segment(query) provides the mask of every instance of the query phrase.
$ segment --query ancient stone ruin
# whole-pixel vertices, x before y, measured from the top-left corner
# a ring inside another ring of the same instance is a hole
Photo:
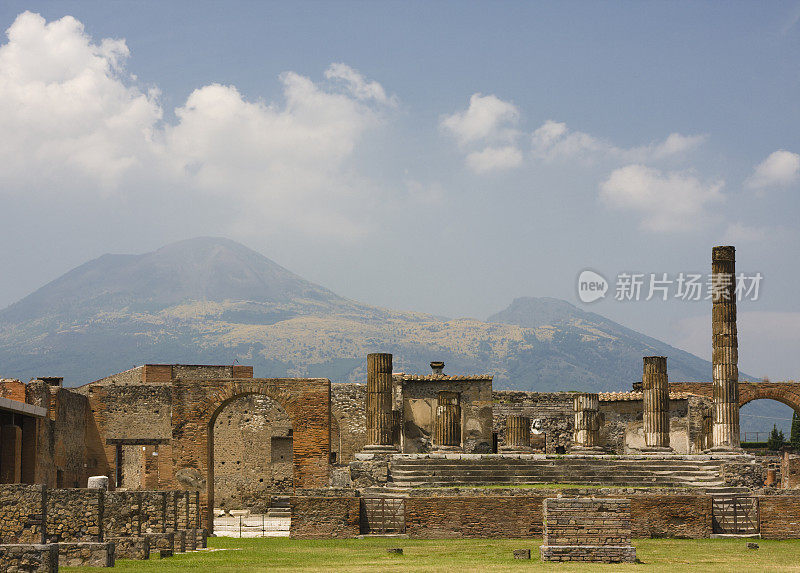
[[[59,378],[43,377],[28,382],[0,379],[0,505],[27,509],[14,513],[0,507],[0,559],[27,559],[36,553],[42,563],[51,563],[55,543],[59,559],[108,560],[111,554],[143,557],[148,551],[196,546],[225,519],[249,513],[288,520],[284,533],[296,538],[344,538],[367,534],[403,533],[411,537],[532,537],[544,534],[544,499],[561,496],[552,511],[577,498],[628,500],[613,507],[630,509],[627,534],[618,537],[708,537],[715,534],[740,534],[754,526],[764,538],[800,537],[800,465],[793,453],[785,453],[780,478],[765,490],[765,467],[739,448],[738,407],[751,400],[767,396],[800,407],[800,384],[738,382],[736,305],[730,281],[735,269],[734,247],[715,247],[712,258],[714,281],[723,287],[713,301],[713,371],[705,383],[668,382],[667,357],[644,356],[642,380],[627,392],[603,393],[495,391],[491,374],[450,374],[443,361],[432,361],[429,374],[394,373],[392,354],[378,353],[366,356],[366,383],[333,383],[325,378],[255,378],[251,366],[147,364],[68,390]],[[78,536],[78,514],[94,516]],[[549,484],[555,489],[539,490],[536,484]]]

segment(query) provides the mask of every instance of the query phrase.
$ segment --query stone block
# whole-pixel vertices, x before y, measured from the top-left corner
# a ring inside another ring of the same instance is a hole
[[[58,560],[59,566],[68,567],[114,567],[115,561],[115,544],[112,542],[61,542],[53,545],[58,545]]]
[[[531,557],[531,550],[529,549],[516,549],[518,550],[513,550],[513,555],[514,559],[530,559]]]
[[[150,546],[149,539],[145,537],[133,536],[135,537],[113,537],[106,539],[115,544],[115,558],[121,559],[144,560],[149,559],[150,553]]]
[[[27,573],[58,573],[59,558],[58,547],[54,544],[43,545],[39,544],[6,544],[0,546],[0,571]]]

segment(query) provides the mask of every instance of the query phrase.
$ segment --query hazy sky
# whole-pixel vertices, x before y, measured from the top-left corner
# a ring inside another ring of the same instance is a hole
[[[614,280],[619,272],[652,273],[708,272],[712,245],[736,244],[739,271],[763,274],[759,300],[740,304],[740,367],[751,375],[800,379],[800,301],[797,295],[800,236],[800,2],[534,2],[290,2],[5,2],[0,7],[0,22],[6,31],[0,47],[0,214],[2,221],[0,307],[6,306],[73,267],[106,252],[141,253],[182,238],[218,234],[243,242],[288,268],[347,297],[392,308],[485,318],[520,296],[555,296],[577,303],[576,278],[583,268],[595,269],[613,284],[605,299],[583,307],[708,358],[710,354],[710,303],[678,300],[614,301]]]

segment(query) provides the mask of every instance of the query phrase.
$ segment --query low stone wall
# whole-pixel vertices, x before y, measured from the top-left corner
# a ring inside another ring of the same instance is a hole
[[[164,533],[167,529],[167,492],[161,491],[141,491],[137,492],[140,497],[141,529],[142,533]]]
[[[736,487],[746,487],[752,489],[757,489],[763,487],[766,476],[766,471],[763,465],[759,462],[755,460],[741,462],[733,461],[723,464],[721,473],[724,481],[727,486]]]
[[[0,546],[0,571],[7,572],[26,572],[57,573],[59,562],[58,547],[54,544],[43,545],[39,544],[8,544]]]
[[[767,495],[759,496],[759,509],[762,539],[791,539],[800,537],[800,495]]]
[[[541,547],[541,558],[546,561],[588,561],[611,562],[635,562],[635,549],[630,545],[631,535],[631,505],[629,499],[599,498],[549,498],[544,501],[544,520],[543,543]]]
[[[58,560],[59,566],[68,567],[114,567],[115,561],[115,544],[111,542],[62,542],[51,545],[58,546]]]
[[[47,491],[47,520],[47,535],[50,542],[68,541],[73,542],[100,542],[103,538],[104,491],[99,489],[55,489]]]
[[[43,527],[40,523],[35,523],[36,518],[46,517],[46,510],[47,488],[43,485],[4,484],[0,486],[0,543],[7,544],[41,544]]]
[[[632,536],[638,538],[709,538],[712,532],[712,500],[711,496],[701,494],[669,495],[645,495],[630,496]]]
[[[114,491],[104,493],[104,518],[103,525],[105,537],[126,537],[139,536],[141,532],[140,497],[136,491]]]
[[[123,559],[144,560],[149,558],[150,552],[150,548],[149,539],[145,537],[111,537],[106,540],[115,543],[115,557],[119,559]]]
[[[164,549],[175,553],[175,532],[169,532],[167,533],[144,533],[142,536],[148,539],[151,551],[156,551]]]
[[[294,496],[290,498],[291,515],[290,536],[297,539],[330,538],[342,539],[357,537],[360,533],[360,497],[300,497]]]

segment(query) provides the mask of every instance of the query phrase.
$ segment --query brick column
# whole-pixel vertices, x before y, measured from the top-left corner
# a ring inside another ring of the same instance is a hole
[[[365,452],[388,453],[396,451],[392,441],[393,424],[392,401],[392,354],[384,353],[373,353],[367,355],[367,379],[366,412],[367,445],[363,448]]]
[[[574,429],[572,450],[576,453],[604,453],[599,444],[599,430],[600,426],[599,405],[599,394],[585,393],[576,395],[573,401],[574,423]]]
[[[529,417],[520,415],[509,415],[506,420],[505,443],[500,452],[518,452],[523,453],[532,451],[531,444],[531,429],[530,431],[531,422]]]
[[[643,396],[643,422],[645,438],[645,446],[644,451],[663,452],[671,451],[670,444],[669,399],[669,391],[667,369],[667,358],[662,356],[643,357],[643,376],[642,380]]]
[[[459,395],[457,392],[439,391],[437,397],[437,404],[435,425],[434,432],[434,445],[435,449],[449,451],[460,450],[461,446],[461,409],[459,403]]]
[[[713,410],[712,450],[721,451],[738,451],[740,447],[738,365],[738,344],[736,318],[735,277],[735,248],[731,246],[717,246],[712,249],[712,316]]]

